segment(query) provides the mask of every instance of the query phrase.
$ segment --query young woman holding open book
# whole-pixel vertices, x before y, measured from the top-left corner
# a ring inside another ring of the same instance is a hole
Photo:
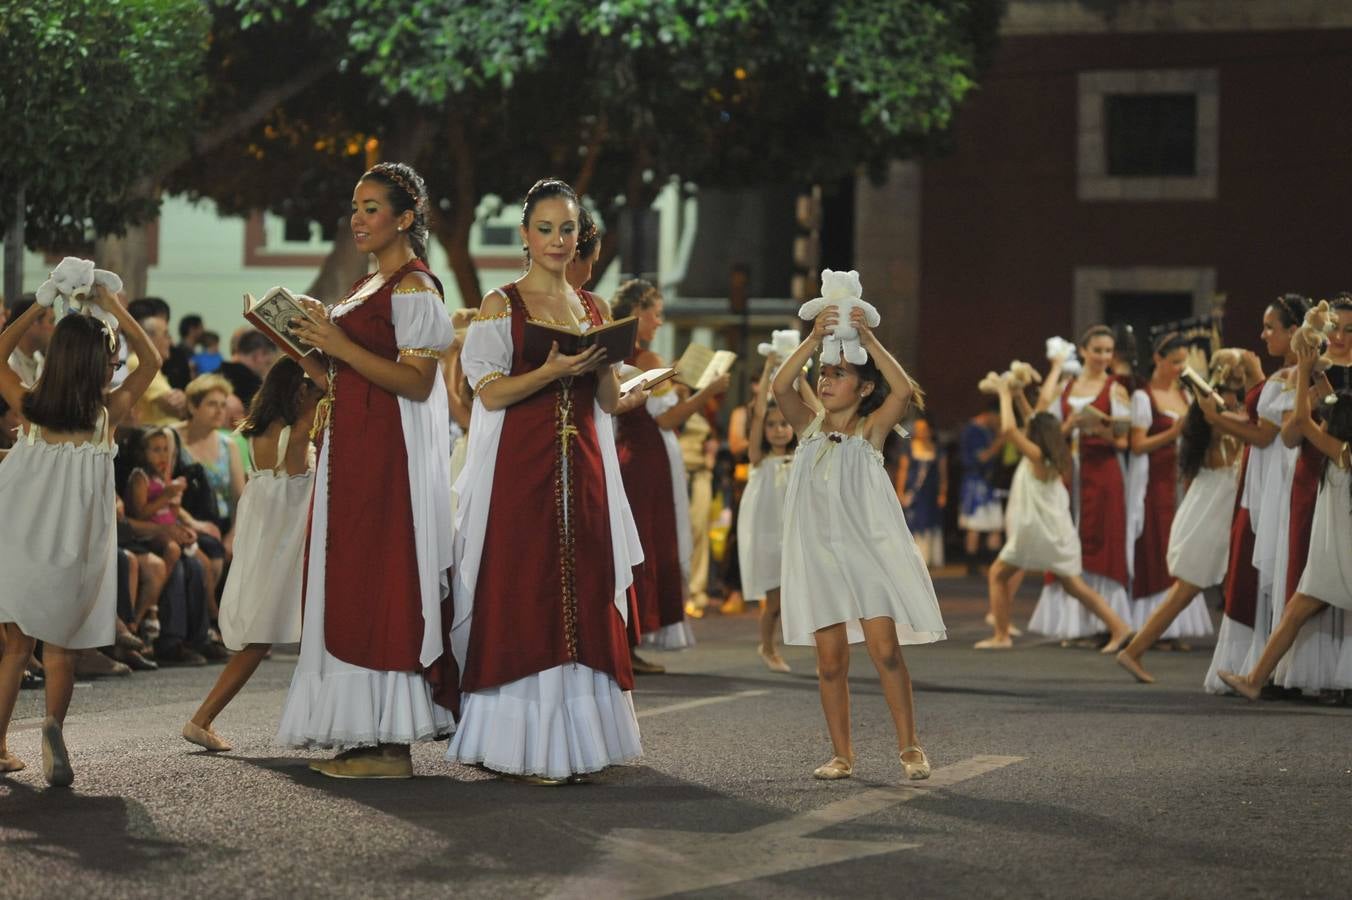
[[[425,264],[427,196],[421,177],[405,163],[380,163],[355,185],[350,226],[358,248],[373,255],[378,271],[358,281],[346,298],[330,310],[306,300],[306,318],[295,323],[292,334],[322,352],[299,360],[312,379],[329,387],[314,416],[319,445],[304,584],[303,633],[300,658],[282,716],[278,740],[288,746],[341,748],[336,759],[313,762],[311,769],[335,778],[409,778],[412,774],[409,744],[441,737],[452,730],[457,681],[444,636],[442,609],[450,591],[445,575],[451,564],[449,404],[437,365],[454,332],[437,281]]]
[[[612,312],[600,297],[571,288],[565,276],[577,250],[579,207],[575,192],[562,180],[537,181],[525,197],[520,230],[529,265],[523,277],[487,294],[465,340],[461,363],[475,393],[466,475],[460,480],[454,560],[454,617],[450,637],[461,672],[462,712],[447,758],[534,783],[560,784],[641,755],[638,725],[631,699],[633,680],[626,629],[628,588],[643,554],[622,482],[611,417],[624,409],[613,360],[600,345],[566,356],[555,341],[541,360],[530,360],[526,338],[532,324],[546,324],[584,335],[607,324]],[[647,393],[639,390],[624,403],[643,403]]]
[[[1128,598],[1127,519],[1125,480],[1118,454],[1129,447],[1130,402],[1126,388],[1109,371],[1115,344],[1112,330],[1099,324],[1088,329],[1079,342],[1084,370],[1060,389],[1060,360],[1054,362],[1038,400],[1037,411],[1049,411],[1059,420],[1062,432],[1071,439],[1074,465],[1071,481],[1071,498],[1082,547],[1083,578],[1090,588],[1105,599],[1116,614],[1130,622],[1131,612]],[[1059,581],[1045,584],[1028,629],[1067,640],[1107,632],[1109,628],[1063,589]]]
[[[671,383],[654,392],[644,406],[625,413],[617,419],[617,443],[621,470],[644,552],[644,562],[635,569],[633,590],[638,628],[632,630],[643,642],[661,649],[681,649],[695,643],[684,612],[693,541],[686,471],[676,434],[685,422],[700,409],[706,399],[725,392],[731,379],[726,373],[695,393]],[[665,366],[664,359],[649,348],[663,322],[663,298],[658,288],[639,278],[622,284],[611,302],[616,316],[636,316],[638,323],[638,347],[625,362],[647,372]],[[635,672],[664,672],[664,668],[633,655]]]

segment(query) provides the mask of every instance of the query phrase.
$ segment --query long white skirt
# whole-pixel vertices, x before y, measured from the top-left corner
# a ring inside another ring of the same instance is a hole
[[[611,765],[627,764],[641,756],[640,734],[630,692],[623,691],[609,674],[572,662],[505,684],[463,696],[461,723],[445,757],[452,762],[483,765],[497,772],[558,778],[599,771]]]

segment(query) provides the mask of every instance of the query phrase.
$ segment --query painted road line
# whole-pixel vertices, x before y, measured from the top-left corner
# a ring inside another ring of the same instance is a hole
[[[564,883],[550,896],[559,900],[592,900],[599,896],[622,896],[628,898],[653,898],[732,885],[801,870],[917,848],[919,844],[902,840],[843,840],[808,837],[813,833],[917,799],[1018,762],[1022,757],[978,756],[935,771],[930,780],[905,786],[871,789],[789,819],[734,834],[642,829],[618,829],[600,837],[601,859],[585,873]],[[731,843],[739,849],[734,855],[726,852]]]
[[[770,690],[761,689],[757,690],[746,690],[730,694],[685,701],[655,708],[642,710],[636,713],[638,718],[643,718],[670,713],[683,711],[744,698],[769,694]]]

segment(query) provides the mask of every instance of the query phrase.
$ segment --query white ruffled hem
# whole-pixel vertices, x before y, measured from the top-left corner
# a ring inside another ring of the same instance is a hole
[[[1203,593],[1199,593],[1161,635],[1161,640],[1171,640],[1196,637],[1208,637],[1216,632]],[[1128,621],[1134,629],[1139,630],[1167,597],[1169,591],[1167,589],[1159,593],[1132,601],[1133,616]]]
[[[629,763],[642,755],[639,728],[630,693],[622,690],[610,675],[573,662],[486,690],[464,695],[460,726],[446,754],[447,760],[464,764],[480,764],[497,772],[558,778],[599,771],[607,767]]]
[[[356,669],[325,674],[297,671],[282,713],[276,743],[287,747],[344,749],[386,743],[407,744],[445,737],[456,728],[452,712],[433,703],[429,684],[417,673]]]
[[[1304,624],[1290,649],[1284,656],[1274,674],[1274,682],[1285,688],[1297,688],[1306,693],[1348,687],[1348,669],[1352,669],[1352,653],[1345,652],[1348,644],[1344,630],[1345,617],[1342,610],[1329,607]]]
[[[648,648],[666,651],[688,649],[696,644],[695,636],[688,620],[683,619],[679,622],[661,627],[657,631],[648,633],[641,636],[641,646]]]
[[[1058,581],[1044,586],[1027,628],[1028,631],[1064,640],[1078,639],[1108,632],[1108,626],[1063,589]],[[1116,614],[1130,624],[1134,617],[1125,587],[1119,583],[1103,576],[1086,572],[1081,575],[1089,587],[1101,595]]]
[[[1211,694],[1233,694],[1231,688],[1220,680],[1218,673],[1222,671],[1237,673],[1246,673],[1245,660],[1253,640],[1253,629],[1227,616],[1223,616],[1210,666],[1204,680],[1204,689]]]

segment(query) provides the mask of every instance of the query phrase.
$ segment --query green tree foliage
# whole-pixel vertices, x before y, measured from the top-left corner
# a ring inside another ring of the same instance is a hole
[[[211,16],[198,0],[0,0],[0,59],[6,60],[0,78],[0,118],[7,126],[3,164],[0,168],[0,197],[13,198],[22,191],[26,199],[24,243],[33,248],[83,245],[92,226],[98,233],[120,232],[129,224],[154,216],[159,201],[137,189],[139,181],[182,149],[193,122],[195,107],[206,84],[201,74]],[[8,199],[0,213],[0,221],[9,226],[16,213]]]
[[[286,215],[312,208],[318,219],[342,213],[361,155],[336,151],[377,135],[385,158],[401,157],[420,167],[436,195],[434,229],[450,255],[462,294],[469,300],[480,293],[467,246],[475,208],[486,193],[517,198],[536,177],[552,173],[571,179],[594,198],[612,223],[621,203],[642,207],[671,176],[708,186],[827,182],[866,167],[880,173],[890,159],[912,155],[943,133],[994,42],[1003,0],[328,0],[222,0],[215,13],[224,38],[215,47],[249,58],[284,37],[304,50],[288,53],[264,50],[259,70],[296,58],[332,60],[334,75],[277,108],[267,122],[213,154],[203,173],[188,173],[188,186],[235,209],[252,202]]]

